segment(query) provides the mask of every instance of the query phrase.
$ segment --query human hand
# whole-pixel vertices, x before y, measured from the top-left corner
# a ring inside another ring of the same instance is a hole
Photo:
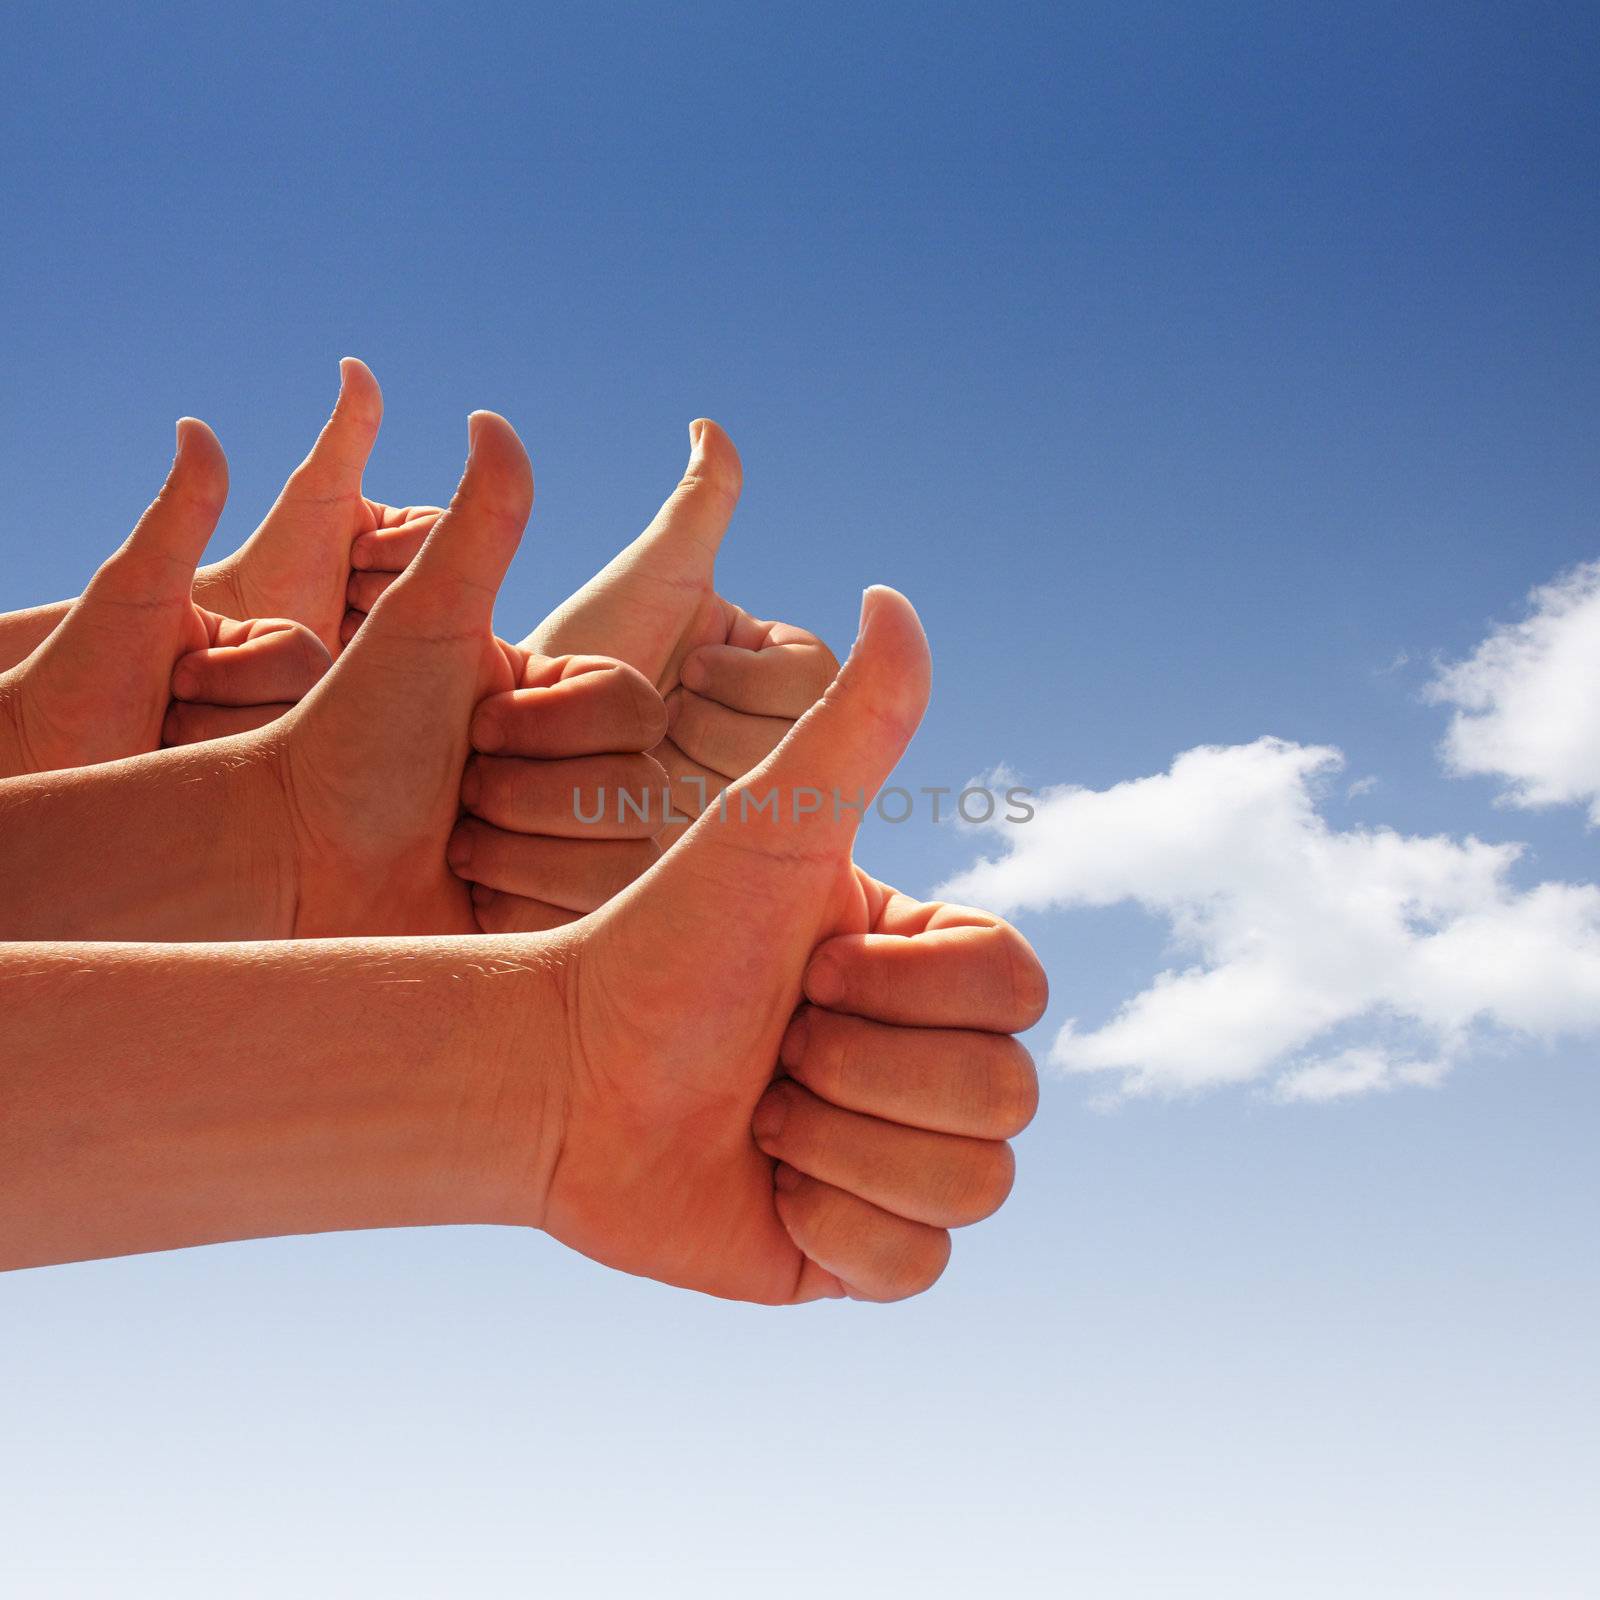
[[[813,635],[788,623],[759,621],[714,592],[714,559],[743,484],[739,456],[718,424],[702,419],[691,426],[692,452],[684,477],[645,533],[526,638],[523,646],[547,652],[603,651],[636,667],[665,695],[669,730],[649,752],[660,773],[636,781],[651,781],[656,849],[668,848],[724,788],[765,758],[828,684],[838,667],[830,650]],[[492,886],[521,892],[485,905],[490,925],[501,931],[548,929],[592,910],[626,884],[621,871],[649,867],[654,852],[574,852],[556,873],[544,840],[498,838]],[[504,774],[497,797],[504,816],[536,815],[537,793],[519,794],[519,786],[541,782],[537,771]]]
[[[122,547],[103,564],[78,600],[34,652],[0,678],[0,777],[103,763],[152,751],[162,743],[191,742],[258,726],[276,717],[312,688],[328,665],[328,653],[308,629],[285,619],[237,621],[209,612],[191,600],[196,563],[218,520],[227,491],[227,461],[211,429],[191,418],[177,425],[177,452],[166,483]]]
[[[202,569],[196,580],[196,598],[229,617],[284,616],[308,626],[334,658],[348,644],[375,597],[354,551],[358,541],[375,536],[406,539],[414,553],[442,512],[437,506],[395,508],[366,498],[362,491],[364,471],[382,420],[382,395],[374,375],[360,360],[348,356],[340,361],[341,387],[334,410],[305,460],[296,468],[260,526],[236,553]]]
[[[575,822],[572,790],[599,782],[634,793],[662,786],[660,771],[641,753],[659,740],[666,716],[658,695],[631,667],[590,659],[548,660],[496,639],[491,628],[493,599],[531,511],[534,485],[527,457],[511,425],[489,412],[472,418],[470,458],[455,498],[403,575],[386,593],[319,693],[257,740],[286,798],[290,835],[281,854],[293,867],[293,935],[447,933],[542,925],[521,870],[532,855],[539,892],[547,900],[586,894],[589,881],[627,882],[656,854],[637,826],[604,830]],[[478,818],[459,827],[464,785]]]
[[[0,855],[0,938],[193,940],[479,931],[478,902],[501,906],[500,892],[462,880],[446,864],[472,737],[494,757],[473,762],[483,807],[504,834],[522,826],[569,838],[550,848],[547,865],[572,877],[586,851],[614,865],[630,852],[655,854],[649,842],[561,826],[560,812],[591,757],[634,757],[660,738],[666,718],[659,697],[640,675],[617,662],[543,660],[495,639],[490,624],[493,599],[532,505],[532,478],[526,455],[508,423],[485,413],[473,419],[473,452],[450,512],[340,660],[294,711],[256,730],[78,772],[37,774],[0,785],[0,829],[15,847]],[[484,830],[475,842],[471,868],[493,883],[494,838]],[[512,780],[533,818],[500,813],[495,792]],[[608,767],[659,784],[659,769],[641,759]]]
[[[657,842],[665,849],[722,788],[764,759],[833,678],[838,661],[815,635],[787,623],[760,621],[715,593],[715,556],[734,512],[742,484],[741,459],[725,432],[714,422],[702,418],[690,425],[692,451],[683,478],[644,532],[522,641],[522,648],[546,655],[600,655],[623,661],[651,680],[666,701],[672,726],[651,754],[671,780],[671,815],[658,817]],[[355,580],[352,597],[375,597],[400,573],[421,544],[417,531],[397,528],[362,536],[353,548],[353,559],[372,570]],[[526,882],[537,868],[529,863],[517,875]]]
[[[729,789],[725,821],[714,808],[648,873],[594,915],[541,948],[558,954],[569,1040],[559,1146],[537,1194],[522,1193],[527,1171],[503,1155],[506,1220],[530,1220],[604,1264],[719,1295],[779,1304],[841,1294],[884,1300],[919,1291],[939,1276],[949,1248],[946,1229],[985,1217],[1006,1198],[1013,1168],[1003,1139],[1023,1127],[1033,1110],[1032,1063],[1006,1035],[1039,1020],[1044,975],[1019,934],[984,914],[909,902],[859,873],[849,858],[858,813],[831,800],[876,792],[909,741],[926,703],[930,673],[926,644],[909,603],[881,589],[868,594],[856,649],[835,682],[769,760]],[[507,1120],[488,1142],[499,1152],[516,1151],[523,1087],[513,1067],[497,1100]]]
[[[691,452],[684,476],[645,531],[529,635],[524,644],[547,653],[602,651],[637,668],[655,683],[668,706],[669,732],[654,754],[671,779],[672,814],[656,837],[666,849],[725,787],[764,759],[831,681],[839,664],[818,637],[790,623],[760,621],[716,593],[714,565],[742,490],[742,461],[728,436],[714,420],[698,419],[690,425]]]

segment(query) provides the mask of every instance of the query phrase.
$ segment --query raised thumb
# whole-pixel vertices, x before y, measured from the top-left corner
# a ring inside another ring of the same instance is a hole
[[[496,594],[517,548],[532,508],[534,492],[532,469],[526,451],[511,424],[495,413],[480,410],[469,417],[469,456],[453,499],[404,573],[378,601],[350,649],[388,637],[460,635],[489,631]]]
[[[526,454],[508,422],[482,411],[470,418],[468,462],[454,498],[403,575],[386,591],[337,663],[288,719],[293,757],[315,773],[340,772],[339,803],[329,827],[348,828],[355,813],[370,839],[425,839],[437,832],[438,872],[443,875],[443,842],[455,817],[473,707],[510,670],[490,627],[494,600],[532,506],[532,478]]]
[[[45,765],[81,765],[141,753],[155,748],[169,696],[169,682],[175,658],[201,642],[191,593],[195,570],[227,496],[227,463],[220,445],[206,424],[186,417],[177,424],[177,453],[165,484],[125,542],[101,567],[61,623],[26,663],[27,700],[38,726],[55,729],[62,738]]]
[[[210,427],[195,418],[183,418],[177,424],[177,452],[164,485],[121,547],[98,570],[63,627],[90,621],[102,626],[115,620],[134,627],[141,625],[138,609],[157,611],[189,602],[196,567],[216,526],[227,496],[228,470],[224,451]]]
[[[742,462],[728,434],[712,419],[700,418],[690,424],[691,453],[681,481],[631,549],[641,561],[651,555],[681,563],[698,562],[708,574],[731,521],[742,487]]]
[[[530,634],[522,644],[536,655],[602,654],[629,664],[657,683],[676,670],[675,652],[683,650],[683,635],[713,592],[715,557],[734,513],[742,486],[742,464],[731,439],[717,423],[703,417],[690,424],[691,453],[682,477],[649,526]]]
[[[281,498],[282,502],[319,501],[337,505],[360,496],[365,468],[377,438],[383,415],[382,393],[375,376],[363,361],[349,356],[340,359],[340,387],[335,406],[304,461],[294,470]]]

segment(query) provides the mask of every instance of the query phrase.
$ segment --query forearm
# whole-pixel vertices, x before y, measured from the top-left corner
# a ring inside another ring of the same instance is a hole
[[[0,671],[5,671],[23,661],[50,634],[72,606],[73,600],[67,600],[0,615]]]
[[[293,876],[283,803],[266,744],[246,735],[85,768],[7,779],[0,791],[0,940],[100,939],[191,940],[286,937],[293,927]]]
[[[562,991],[552,945],[524,938],[286,942],[203,947],[35,944],[0,947],[5,1047],[0,1063],[0,1267],[12,1268],[257,1237],[358,1228],[473,1222],[539,1223],[560,1132]]]

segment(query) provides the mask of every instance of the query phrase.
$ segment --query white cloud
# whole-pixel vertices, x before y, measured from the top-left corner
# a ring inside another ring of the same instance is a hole
[[[1051,1060],[1069,1072],[1115,1074],[1124,1094],[1184,1092],[1227,1083],[1264,1082],[1279,1099],[1322,1100],[1438,1079],[1469,1050],[1504,1030],[1544,1038],[1600,1030],[1600,887],[1553,882],[1522,891],[1509,880],[1522,848],[1466,838],[1404,836],[1384,828],[1334,829],[1318,811],[1320,792],[1343,762],[1338,751],[1264,738],[1250,745],[1190,749],[1166,772],[1097,791],[1066,786],[1041,792],[1034,821],[995,830],[1009,848],[961,873],[938,892],[1005,910],[1139,905],[1169,925],[1175,961],[1103,1025],[1085,1031],[1069,1021],[1052,1045]]]
[[[1600,825],[1600,560],[1579,566],[1560,579],[1533,592],[1527,619],[1495,630],[1467,660],[1443,668],[1428,689],[1430,699],[1457,707],[1442,748],[1446,764],[1457,775],[1492,775],[1505,781],[1504,803],[1525,807],[1586,804],[1591,824]]]
[[[1440,1082],[1449,1064],[1438,1059],[1426,1060],[1394,1059],[1382,1049],[1367,1046],[1350,1048],[1324,1057],[1299,1062],[1275,1079],[1273,1096],[1283,1102],[1299,1101],[1324,1102],[1406,1084],[1432,1086]]]

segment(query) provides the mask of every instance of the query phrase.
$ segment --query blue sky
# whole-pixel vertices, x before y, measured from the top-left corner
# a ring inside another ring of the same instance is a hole
[[[680,471],[690,417],[717,416],[743,450],[748,488],[719,569],[732,599],[848,643],[862,585],[890,581],[917,601],[936,650],[936,700],[901,781],[948,784],[1005,761],[1029,784],[1106,787],[1158,773],[1191,747],[1276,738],[1341,750],[1364,795],[1327,785],[1327,823],[1527,844],[1512,886],[1597,879],[1583,807],[1498,808],[1496,777],[1447,778],[1438,753],[1451,711],[1423,697],[1438,660],[1463,660],[1540,585],[1600,553],[1600,21],[1579,5],[772,7],[174,7],[12,7],[0,128],[0,475],[7,497],[0,607],[74,593],[152,494],[183,412],[210,420],[231,456],[233,492],[218,551],[249,531],[326,414],[344,352],[371,363],[388,401],[368,492],[396,502],[442,498],[457,476],[471,407],[502,409],[528,441],[540,484],[534,522],[501,601],[503,632],[527,628],[641,527]],[[17,1275],[0,1284],[6,1427],[0,1549],[28,1595],[703,1593],[745,1584],[773,1594],[1003,1591],[1096,1594],[1575,1596],[1596,1591],[1596,1083],[1593,1039],[1494,1038],[1465,1053],[1439,1087],[1282,1106],[1256,1084],[1093,1107],[1106,1081],[1051,1075],[1008,1210],[961,1241],[947,1280],[921,1302],[764,1315],[613,1277],[537,1238],[468,1229],[269,1242]],[[1173,965],[1169,926],[1127,905],[1022,913],[1056,990],[1040,1056],[1068,1016],[1095,1028]],[[868,831],[862,861],[923,892],[994,842],[913,825]]]

